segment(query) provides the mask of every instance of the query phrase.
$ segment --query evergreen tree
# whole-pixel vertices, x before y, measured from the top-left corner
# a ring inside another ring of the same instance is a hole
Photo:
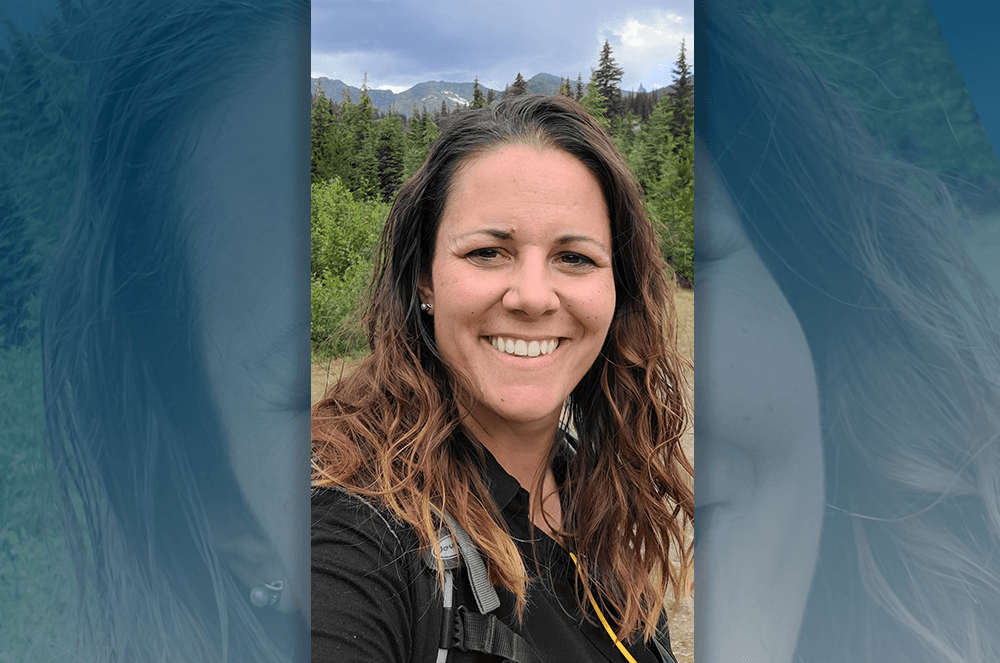
[[[413,114],[405,140],[403,180],[408,180],[417,170],[426,158],[430,147],[437,138],[440,132],[424,108],[422,113],[418,114],[414,103]]]
[[[620,85],[623,74],[623,69],[619,67],[613,57],[609,42],[606,40],[601,52],[599,65],[593,76],[598,88],[605,100],[608,119],[622,114],[622,103]]]
[[[441,105],[440,112],[439,114],[441,118],[446,117],[449,113],[449,111],[445,100],[442,100]]]
[[[681,141],[690,133],[693,123],[694,112],[693,105],[693,91],[690,78],[690,69],[686,61],[685,44],[682,39],[680,53],[673,72],[676,77],[670,94],[664,96],[668,99],[673,112],[670,124],[670,132],[673,137]]]
[[[378,178],[381,195],[383,202],[391,202],[402,184],[402,179],[404,164],[404,135],[402,123],[397,115],[391,115],[378,122],[376,126],[376,157],[378,165]]]
[[[687,136],[675,137],[671,131],[675,111],[668,96],[663,96],[636,137],[629,159],[630,165],[644,191],[651,218],[658,228],[663,257],[673,268],[682,282],[693,284],[693,124],[689,124]]]
[[[494,102],[495,100],[495,93],[493,89],[488,89],[486,97],[486,104],[488,105]]]
[[[367,93],[367,77],[366,75],[361,90],[361,96],[357,104],[351,103],[349,96],[345,100],[343,111],[343,119],[351,150],[348,160],[349,168],[345,182],[350,190],[366,195],[376,193],[378,185],[378,167],[376,153],[376,144],[374,113],[374,105]]]
[[[528,93],[528,84],[519,71],[513,84],[509,86],[503,93],[503,97],[515,97]]]
[[[628,160],[632,152],[635,139],[634,127],[637,120],[634,114],[629,112],[624,116],[616,116],[611,122],[611,134],[617,148],[624,158]]]
[[[582,74],[578,74],[578,79],[576,83],[576,88],[574,97],[576,101],[581,101],[584,95],[584,87],[582,81]]]
[[[645,90],[644,86],[641,83],[636,93],[632,112],[635,113],[643,124],[647,121],[655,103],[655,98]]]
[[[326,182],[335,178],[340,178],[346,182],[350,179],[352,171],[351,159],[357,153],[358,149],[349,133],[338,117],[343,114],[344,105],[333,104],[326,96],[321,87],[318,87],[316,98],[313,104],[311,135],[311,178],[313,182]],[[346,106],[352,106],[348,96]]]
[[[329,134],[332,130],[330,125],[336,125],[336,119],[333,114],[332,105],[325,94],[320,80],[317,85],[317,90],[312,100],[311,119],[311,181],[315,183],[324,182],[332,178],[332,174],[329,150]]]
[[[471,105],[472,110],[485,107],[487,101],[484,97],[478,82],[478,76],[474,80],[473,97]]]
[[[607,117],[605,97],[599,92],[593,73],[591,79],[587,86],[587,92],[580,101],[581,105],[586,109],[589,114],[595,118],[598,122],[606,131],[610,131],[610,123]]]

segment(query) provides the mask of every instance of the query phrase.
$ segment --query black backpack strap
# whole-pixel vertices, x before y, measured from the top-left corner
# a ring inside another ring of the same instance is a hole
[[[464,605],[452,607],[451,597],[446,594],[442,603],[440,638],[436,661],[440,662],[446,659],[448,650],[455,649],[465,652],[476,652],[492,655],[510,663],[542,663],[540,659],[525,640],[497,617],[493,611],[500,606],[500,600],[495,588],[489,581],[485,563],[467,532],[447,514],[442,514],[456,540],[452,542],[451,537],[443,531],[439,543],[447,575],[461,571],[458,577],[468,577],[478,611],[471,611]],[[425,555],[423,560],[427,568],[436,570],[438,564],[432,555]],[[448,553],[458,548],[458,564]]]
[[[461,651],[469,651],[483,653],[499,657],[504,661],[510,663],[542,663],[527,642],[493,614],[484,614],[470,611],[464,606],[445,612],[443,626],[451,624],[450,632],[442,632],[442,650],[455,648]]]

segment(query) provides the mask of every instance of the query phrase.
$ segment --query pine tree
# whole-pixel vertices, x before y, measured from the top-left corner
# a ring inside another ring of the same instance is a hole
[[[495,100],[495,93],[493,89],[488,89],[486,97],[486,105],[488,105],[494,102]]]
[[[349,159],[350,169],[345,182],[350,190],[366,195],[370,195],[376,192],[378,179],[378,168],[376,154],[375,139],[374,105],[367,93],[367,75],[365,75],[360,98],[357,104],[350,103],[349,97],[345,99],[343,114],[343,118],[352,149]]]
[[[613,57],[609,42],[606,40],[601,52],[599,65],[594,74],[594,79],[600,92],[604,97],[607,109],[607,117],[612,118],[622,114],[622,105],[620,84],[624,71],[617,64]]]
[[[586,109],[589,114],[595,118],[598,122],[606,131],[610,131],[610,123],[607,117],[606,110],[605,99],[598,89],[593,73],[591,79],[587,86],[587,92],[580,101],[581,105]]]
[[[323,89],[321,80],[317,85],[317,90],[312,100],[311,119],[311,179],[313,183],[324,182],[332,178],[331,164],[328,153],[329,134],[332,125],[336,125],[336,120],[333,114],[332,106]]]
[[[581,101],[584,95],[584,87],[582,81],[582,74],[578,74],[578,79],[576,83],[576,88],[574,97],[576,101]]]
[[[686,61],[685,44],[682,39],[680,53],[673,72],[676,77],[672,89],[667,97],[673,113],[669,128],[671,135],[681,141],[690,133],[693,123],[694,110],[693,105],[693,92],[690,79],[690,68]]]
[[[384,202],[391,202],[402,184],[402,177],[404,165],[404,134],[402,124],[398,116],[392,115],[378,122],[376,126],[376,157],[378,164],[378,175],[381,197]]]
[[[645,193],[650,216],[659,231],[662,255],[677,273],[680,280],[689,284],[693,283],[693,125],[689,123],[687,136],[675,137],[671,131],[675,110],[665,94],[653,110],[637,136],[629,159],[629,163]]]
[[[647,92],[641,83],[637,92],[636,92],[633,111],[639,118],[642,123],[646,122],[654,104],[651,99],[651,95]]]
[[[503,96],[505,98],[509,98],[519,96],[528,93],[528,84],[520,72],[518,72],[514,82],[504,91]]]
[[[408,180],[417,170],[426,158],[430,147],[440,134],[438,127],[434,124],[425,107],[421,113],[417,112],[415,103],[408,131],[405,138],[405,146],[403,180]]]
[[[472,109],[484,108],[487,102],[479,86],[478,77],[474,79],[473,97],[471,105]]]

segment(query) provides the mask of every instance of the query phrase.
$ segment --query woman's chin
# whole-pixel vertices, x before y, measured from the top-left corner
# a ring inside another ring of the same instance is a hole
[[[500,394],[493,396],[487,394],[478,404],[477,408],[478,413],[502,424],[521,425],[536,423],[557,424],[561,412],[564,399],[553,395],[551,389],[536,387],[520,387],[515,389],[506,389]]]

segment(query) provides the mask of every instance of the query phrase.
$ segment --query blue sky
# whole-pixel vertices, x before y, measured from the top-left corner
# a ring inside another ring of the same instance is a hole
[[[672,70],[683,37],[689,63],[693,66],[693,0],[668,0],[652,3],[618,3],[594,0],[573,0],[566,2],[519,0],[408,2],[397,0],[312,0],[311,76],[327,76],[359,87],[367,71],[369,87],[399,92],[427,79],[470,83],[476,75],[483,85],[502,90],[520,72],[527,78],[542,72],[575,80],[580,73],[586,82],[606,39],[610,42],[615,60],[624,70],[622,89],[636,89],[641,82],[647,89],[672,83]]]

